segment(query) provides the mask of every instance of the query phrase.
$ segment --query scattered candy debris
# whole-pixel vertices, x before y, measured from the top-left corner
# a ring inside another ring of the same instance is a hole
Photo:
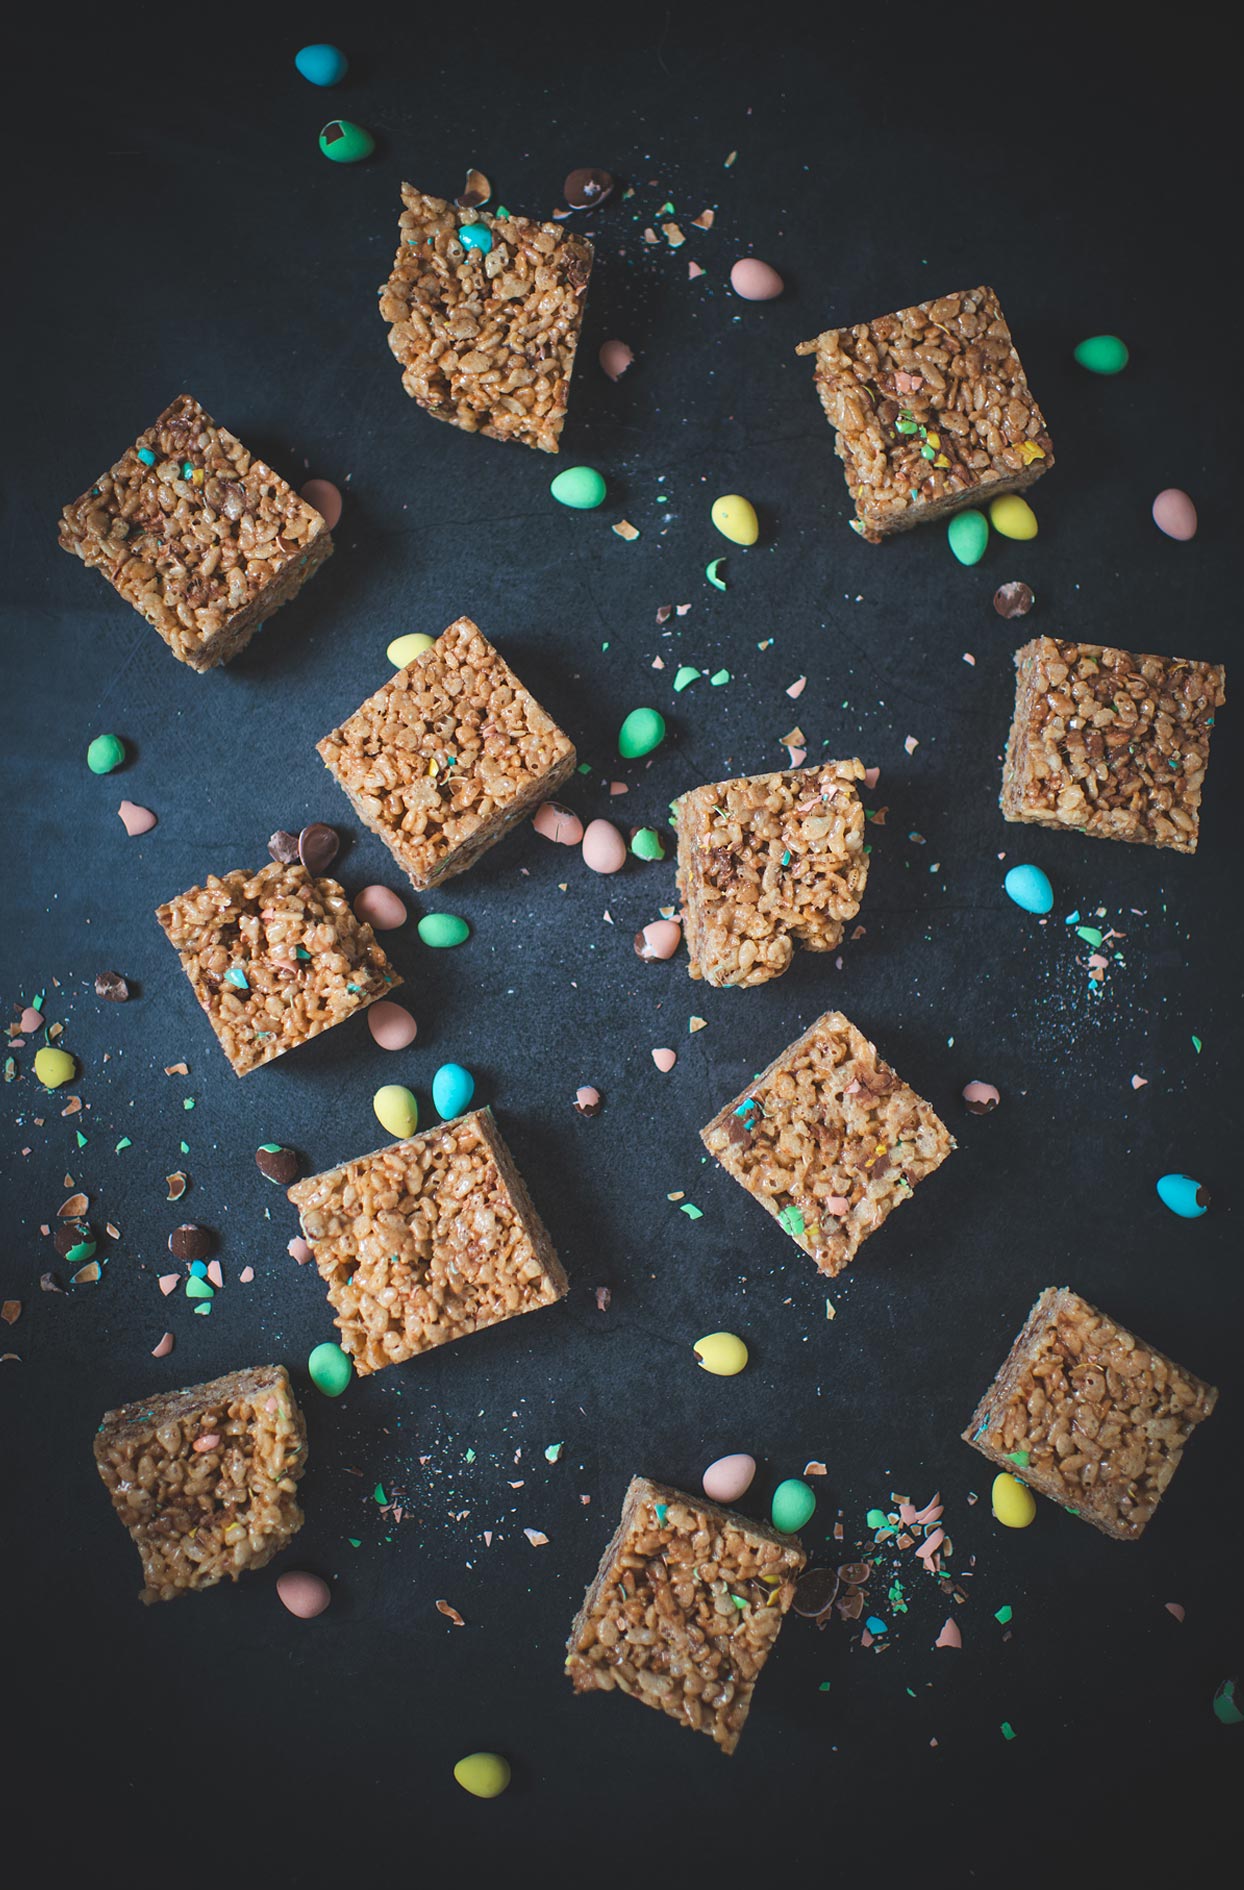
[[[646,962],[663,961],[672,958],[680,947],[682,934],[680,922],[673,920],[658,920],[649,923],[634,935],[634,948],[637,955]]]
[[[960,1629],[952,1618],[948,1618],[944,1624],[934,1644],[936,1648],[962,1649],[962,1638]]]
[[[613,192],[616,180],[607,170],[593,167],[573,169],[564,180],[563,193],[569,206],[573,210],[593,208],[604,202]]]
[[[653,1062],[658,1070],[663,1073],[669,1073],[675,1066],[677,1059],[676,1052],[667,1047],[653,1049],[651,1053]]]
[[[639,538],[641,532],[629,521],[624,519],[615,523],[611,528],[614,533],[625,540],[631,542]]]
[[[1198,1182],[1184,1174],[1171,1173],[1161,1177],[1156,1184],[1156,1190],[1164,1205],[1173,1213],[1182,1218],[1195,1219],[1205,1214],[1209,1205],[1209,1196]]]
[[[1236,1703],[1237,1681],[1233,1678],[1227,1678],[1221,1683],[1213,1697],[1213,1710],[1220,1723],[1227,1725],[1234,1725],[1244,1722],[1244,1715]]]
[[[546,1546],[549,1539],[543,1532],[530,1528],[524,1528],[523,1532],[532,1546]]]
[[[152,1351],[151,1356],[158,1358],[166,1357],[173,1351],[175,1343],[174,1335],[170,1332],[166,1331]]]

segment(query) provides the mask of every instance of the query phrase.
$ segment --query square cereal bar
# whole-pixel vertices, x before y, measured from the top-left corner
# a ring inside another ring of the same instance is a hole
[[[1015,712],[1007,747],[1000,803],[1006,819],[1190,853],[1196,851],[1202,790],[1215,712],[1225,702],[1225,672],[1223,666],[1152,655],[1136,655],[1109,647],[1039,636],[1015,652],[1017,679]]]
[[[489,1110],[483,1108],[300,1182],[288,1190],[334,1309],[343,1347],[360,1377],[557,1300],[569,1289],[564,1271]]]
[[[95,486],[63,511],[59,534],[60,546],[102,572],[119,594],[154,626],[177,658],[198,672],[229,662],[276,610],[291,599],[334,550],[330,532],[322,516],[229,432],[216,424],[190,395],[176,399]]]
[[[253,874],[238,870],[208,881],[159,907],[156,914],[236,1074],[240,1076],[309,1040],[384,996],[401,983],[369,925],[356,919],[341,885],[329,878],[313,878],[302,865],[274,863]]]
[[[1214,1410],[1218,1390],[1188,1373],[1065,1287],[1043,1290],[963,1437],[989,1460],[1115,1539],[1138,1540],[1174,1474],[1191,1431]]]
[[[866,323],[828,330],[797,347],[797,354],[816,356],[816,382],[857,512],[852,527],[869,542],[1006,493],[1023,491],[1054,463],[1052,444],[993,289],[984,286],[922,303]]]
[[[857,914],[868,874],[868,857],[864,849],[865,814],[856,789],[866,770],[858,759],[707,784],[685,794],[676,802],[678,882],[691,977],[716,986],[753,986],[783,974],[791,962],[796,943],[809,950],[832,951],[841,941],[844,923]]]
[[[722,1750],[732,1754],[744,1729],[757,1679],[775,1643],[806,1558],[797,1539],[700,1498],[636,1476],[626,1490],[621,1521],[574,1623],[568,1644],[567,1671],[577,1692],[617,1689],[667,1714],[681,1725],[709,1734]]]
[[[389,280],[381,293],[380,315],[390,325],[389,346],[401,365],[404,389],[427,413],[463,429],[557,453],[594,251],[590,242],[559,225],[459,208],[403,183],[399,245]]]
[[[575,767],[575,748],[468,617],[453,622],[429,648],[370,697],[348,720],[316,745],[319,753],[365,825],[380,837],[417,890],[429,889],[461,873],[560,786]]]
[[[878,1057],[875,1047],[839,1012],[826,1012],[700,1132],[704,1145],[830,1278],[843,1271],[861,1245],[957,1145],[934,1111]]]
[[[116,1511],[140,1553],[144,1575],[143,1602],[165,1601],[265,1565],[294,1537],[304,1521],[295,1493],[306,1464],[305,1426],[285,1368],[270,1366],[236,1371],[204,1384],[140,1400],[106,1413],[96,1434],[93,1454]]]

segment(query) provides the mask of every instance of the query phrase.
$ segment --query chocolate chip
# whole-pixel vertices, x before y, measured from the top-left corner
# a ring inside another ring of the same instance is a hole
[[[814,1619],[824,1614],[832,1607],[839,1590],[839,1578],[835,1571],[827,1568],[814,1568],[805,1572],[798,1581],[791,1605],[794,1611],[801,1616]]]
[[[614,178],[605,170],[594,168],[581,168],[573,171],[566,177],[563,187],[563,193],[571,209],[584,209],[594,207],[607,199],[614,189]]]
[[[175,1228],[169,1236],[168,1247],[173,1257],[180,1261],[191,1261],[205,1259],[213,1249],[213,1238],[209,1230],[197,1224],[187,1223]]]
[[[272,834],[268,844],[268,850],[273,860],[281,864],[288,865],[297,862],[299,858],[299,843],[298,836],[283,830],[278,830]]]
[[[999,587],[995,593],[993,601],[995,609],[1004,619],[1009,619],[1027,614],[1032,608],[1034,601],[1034,593],[1027,584],[1019,581],[1011,581]]]
[[[299,859],[309,873],[316,876],[324,872],[336,857],[340,846],[339,836],[331,827],[321,823],[315,823],[303,828],[298,837],[297,850]]]
[[[123,1002],[129,999],[130,991],[127,981],[115,971],[104,971],[97,975],[95,981],[95,990],[98,997],[111,1001]]]
[[[61,1257],[67,1259],[76,1248],[83,1246],[94,1247],[94,1239],[88,1223],[79,1219],[71,1219],[63,1222],[57,1227],[54,1237],[54,1243],[56,1250]]]
[[[265,1144],[256,1151],[255,1160],[262,1174],[273,1183],[287,1187],[297,1179],[300,1165],[297,1153],[279,1145]]]
[[[732,1112],[727,1122],[726,1127],[727,1136],[730,1143],[735,1146],[743,1146],[751,1141],[754,1124],[750,1125],[747,1121]]]

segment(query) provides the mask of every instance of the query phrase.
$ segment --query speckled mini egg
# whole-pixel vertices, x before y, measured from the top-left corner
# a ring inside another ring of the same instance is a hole
[[[329,1606],[332,1598],[329,1586],[321,1577],[306,1571],[289,1570],[282,1573],[276,1583],[277,1595],[287,1610],[299,1619],[310,1620],[323,1613]]]
[[[1021,864],[1009,869],[1004,880],[1004,889],[1008,897],[1025,911],[1038,915],[1044,915],[1053,908],[1053,892],[1048,878],[1042,870],[1031,864]]]
[[[626,842],[617,828],[603,819],[595,819],[587,827],[582,840],[582,858],[589,869],[599,874],[608,875],[618,872],[625,863],[627,855]]]
[[[772,266],[755,257],[746,257],[736,262],[731,269],[730,280],[734,292],[743,299],[757,301],[769,300],[780,296],[784,287],[783,279]]]
[[[1155,524],[1167,536],[1178,541],[1189,541],[1197,534],[1198,522],[1195,505],[1187,493],[1178,488],[1168,488],[1159,493],[1153,503],[1152,513]]]
[[[744,1453],[736,1453],[715,1460],[704,1472],[702,1482],[705,1495],[712,1501],[727,1505],[740,1499],[746,1492],[754,1479],[757,1467],[754,1458]]]
[[[400,897],[389,888],[379,884],[374,884],[362,889],[353,900],[353,910],[360,921],[371,925],[375,931],[389,931],[402,926],[407,920],[407,909]]]
[[[417,1036],[417,1021],[404,1007],[390,1000],[381,1000],[368,1007],[367,1020],[372,1037],[380,1048],[387,1051],[398,1051],[407,1047]]]
[[[433,1078],[432,1091],[434,1105],[443,1120],[450,1120],[464,1114],[470,1107],[475,1092],[475,1078],[465,1067],[456,1063],[446,1063],[437,1070]]]

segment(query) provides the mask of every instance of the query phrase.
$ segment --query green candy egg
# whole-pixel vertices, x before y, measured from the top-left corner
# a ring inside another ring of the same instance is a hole
[[[780,1483],[774,1492],[771,1504],[771,1520],[774,1528],[785,1535],[795,1533],[809,1521],[815,1510],[816,1498],[807,1484],[799,1479],[791,1478]]]
[[[314,1348],[308,1357],[308,1371],[313,1384],[325,1395],[332,1398],[339,1397],[347,1387],[353,1375],[353,1367],[350,1359],[340,1346],[332,1342],[324,1342]]]
[[[561,504],[569,508],[583,510],[596,508],[605,500],[606,484],[601,474],[591,467],[579,466],[565,469],[555,477],[550,486],[551,495]]]
[[[89,745],[87,752],[87,766],[96,775],[111,773],[125,761],[125,746],[116,734],[108,733],[94,738]]]
[[[640,758],[650,753],[660,745],[666,734],[666,726],[663,716],[655,708],[643,707],[629,712],[621,727],[618,739],[618,753],[625,758]]]
[[[1119,373],[1128,363],[1129,351],[1125,343],[1117,336],[1106,334],[1088,338],[1075,347],[1074,356],[1077,363],[1092,373],[1109,376]]]
[[[955,514],[949,521],[947,529],[948,541],[953,554],[960,563],[966,566],[972,566],[979,562],[985,552],[989,535],[989,523],[983,513],[972,508]]]
[[[665,849],[659,833],[653,828],[645,827],[639,829],[631,839],[630,850],[636,857],[649,862],[662,861],[665,857]]]
[[[423,916],[418,922],[417,930],[420,940],[430,948],[445,949],[459,945],[468,938],[470,929],[466,921],[458,916],[445,913],[431,913]]]
[[[319,135],[319,147],[324,156],[337,163],[349,164],[361,161],[371,155],[375,148],[374,138],[366,129],[350,121],[338,119],[325,124]]]

